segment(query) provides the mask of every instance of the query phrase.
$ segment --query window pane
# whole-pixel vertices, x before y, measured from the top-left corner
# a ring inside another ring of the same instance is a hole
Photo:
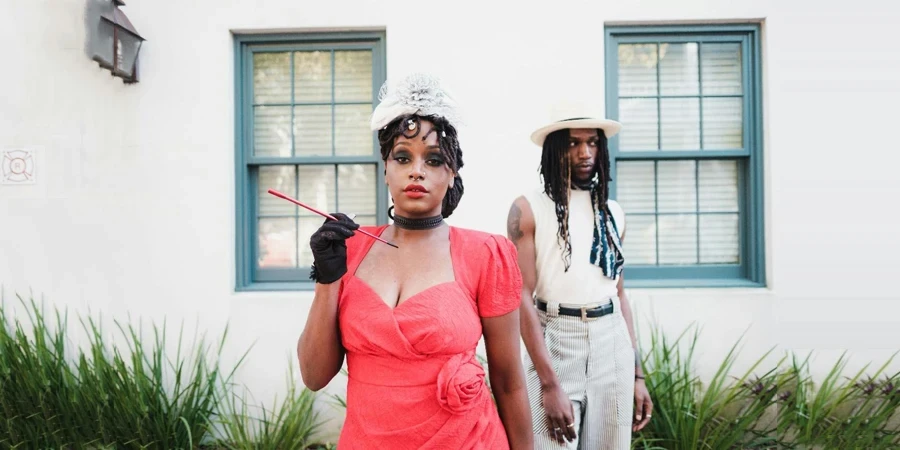
[[[723,263],[736,264],[740,263],[739,256],[739,243],[738,214],[706,214],[700,216],[700,263]]]
[[[658,150],[658,112],[656,99],[621,99],[620,104],[620,119],[624,126],[619,136],[620,150],[624,151],[631,150]]]
[[[657,187],[658,211],[664,213],[696,213],[696,190],[695,161],[658,161],[657,166]]]
[[[699,95],[698,43],[687,43],[681,44],[665,43],[660,45],[660,58],[659,62],[660,72],[660,89],[662,95]]]
[[[661,130],[662,150],[695,150],[700,148],[700,122],[699,99],[695,98],[684,99],[680,98],[673,99],[661,99],[661,113],[662,117]]]
[[[704,212],[738,212],[738,180],[737,161],[721,160],[699,161],[699,211]]]
[[[283,199],[274,196],[268,193],[268,189],[274,189],[290,196],[294,196],[297,188],[296,181],[296,166],[264,166],[258,168],[258,179],[257,194],[258,214],[261,216],[292,216],[296,215],[297,206]]]
[[[659,265],[697,264],[697,216],[693,214],[684,215],[661,215],[657,217],[659,224],[658,238],[659,242]]]
[[[628,214],[626,209],[626,230],[623,250],[626,266],[633,264],[647,264],[651,265],[656,264],[656,219],[654,215],[642,215]]]
[[[375,226],[377,223],[377,215],[357,215],[354,219],[355,222],[362,226]]]
[[[258,220],[258,266],[262,268],[283,267],[296,267],[296,223],[294,218],[263,218]]]
[[[618,79],[619,96],[648,96],[657,95],[657,44],[620,44],[618,50],[618,63],[619,68]]]
[[[703,136],[705,149],[738,149],[743,148],[742,98],[703,98]]]
[[[253,153],[257,156],[291,156],[291,150],[290,107],[278,107],[256,106],[254,110],[254,144]]]
[[[373,155],[374,141],[374,133],[369,129],[370,117],[373,109],[370,104],[364,105],[335,105],[335,153],[340,156],[359,155]]]
[[[289,53],[253,53],[253,81],[254,103],[287,103],[291,102],[290,57]]]
[[[704,95],[738,95],[742,94],[741,48],[739,43],[704,43],[701,48],[703,90]]]
[[[627,213],[655,213],[655,184],[654,161],[624,161],[617,163],[616,179],[617,183],[617,199]]]
[[[338,209],[345,214],[357,214],[357,216],[372,215],[376,214],[376,175],[377,165],[338,165]]]
[[[294,103],[315,102],[332,102],[332,74],[331,51],[315,51],[313,52],[294,52]]]
[[[296,106],[294,110],[294,120],[295,152],[297,156],[332,156],[332,106]]]
[[[314,166],[298,166],[299,200],[316,209],[328,213],[333,213],[337,212],[335,192],[335,165],[316,165]],[[312,212],[302,208],[298,208],[298,237],[296,249],[299,255],[298,266],[302,268],[312,265],[312,257],[309,242],[311,235],[323,224],[325,219]]]
[[[371,102],[373,97],[372,86],[372,70],[373,60],[371,51],[335,51],[335,101],[342,102]]]
[[[298,199],[308,205],[321,211],[328,213],[338,212],[336,203],[335,192],[335,165],[309,165],[309,166],[298,166],[298,182],[299,186],[298,195]],[[324,219],[314,213],[303,208],[298,208],[299,216],[313,216],[318,217],[320,226]]]
[[[656,223],[659,223],[659,264],[698,264],[698,222],[700,227],[700,264],[719,263],[738,263],[740,240],[738,232],[738,162],[731,160],[688,161],[625,161],[617,163],[617,198],[628,214],[626,255],[631,263],[656,264]],[[700,212],[699,219],[696,212],[699,206]]]
[[[313,259],[309,241],[312,234],[322,226],[324,219],[319,216],[303,217],[297,220],[298,224],[298,240],[296,250],[298,257],[298,262],[297,266],[302,269],[312,267]]]
[[[298,267],[302,269],[309,268],[313,262],[313,258],[309,243],[310,236],[323,224],[321,217],[307,217],[298,219],[299,229],[298,235],[300,236],[296,250],[298,254]],[[359,215],[353,220],[357,223],[361,225],[371,226],[376,224],[376,219],[374,215],[368,216]]]

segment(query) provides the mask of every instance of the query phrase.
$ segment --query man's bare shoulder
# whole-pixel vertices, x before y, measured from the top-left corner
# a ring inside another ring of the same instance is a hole
[[[516,198],[511,205],[509,211],[507,221],[507,235],[512,242],[516,245],[523,237],[533,237],[534,227],[534,217],[527,197],[523,195]]]

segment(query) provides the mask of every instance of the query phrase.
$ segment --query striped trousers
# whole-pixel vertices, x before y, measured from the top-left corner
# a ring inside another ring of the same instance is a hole
[[[585,321],[578,317],[557,315],[558,304],[548,303],[547,312],[537,310],[552,364],[564,391],[573,403],[577,440],[560,445],[551,435],[542,403],[541,383],[530,357],[526,352],[525,364],[528,393],[533,419],[535,449],[608,450],[625,450],[630,449],[634,394],[634,351],[618,298],[613,298],[614,312],[605,316]]]

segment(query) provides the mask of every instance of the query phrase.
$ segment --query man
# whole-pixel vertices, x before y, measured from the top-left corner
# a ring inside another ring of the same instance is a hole
[[[508,214],[508,236],[518,248],[518,261],[524,281],[520,311],[522,335],[529,356],[525,362],[536,449],[630,449],[631,432],[641,430],[650,420],[653,406],[646,387],[639,362],[631,309],[623,288],[622,267],[624,263],[622,245],[625,235],[625,215],[618,203],[609,199],[610,164],[606,141],[621,129],[621,124],[611,120],[595,119],[579,110],[559,114],[558,120],[535,131],[530,139],[543,149],[540,170],[543,186],[515,200]]]

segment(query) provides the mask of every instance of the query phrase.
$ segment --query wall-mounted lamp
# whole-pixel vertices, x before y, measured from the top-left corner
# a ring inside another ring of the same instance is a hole
[[[124,0],[112,0],[112,8],[100,14],[100,21],[97,29],[98,33],[96,51],[93,58],[102,67],[111,71],[112,75],[122,78],[125,83],[136,83],[138,79],[138,57],[144,38],[139,34],[125,14],[118,8],[125,5]]]

